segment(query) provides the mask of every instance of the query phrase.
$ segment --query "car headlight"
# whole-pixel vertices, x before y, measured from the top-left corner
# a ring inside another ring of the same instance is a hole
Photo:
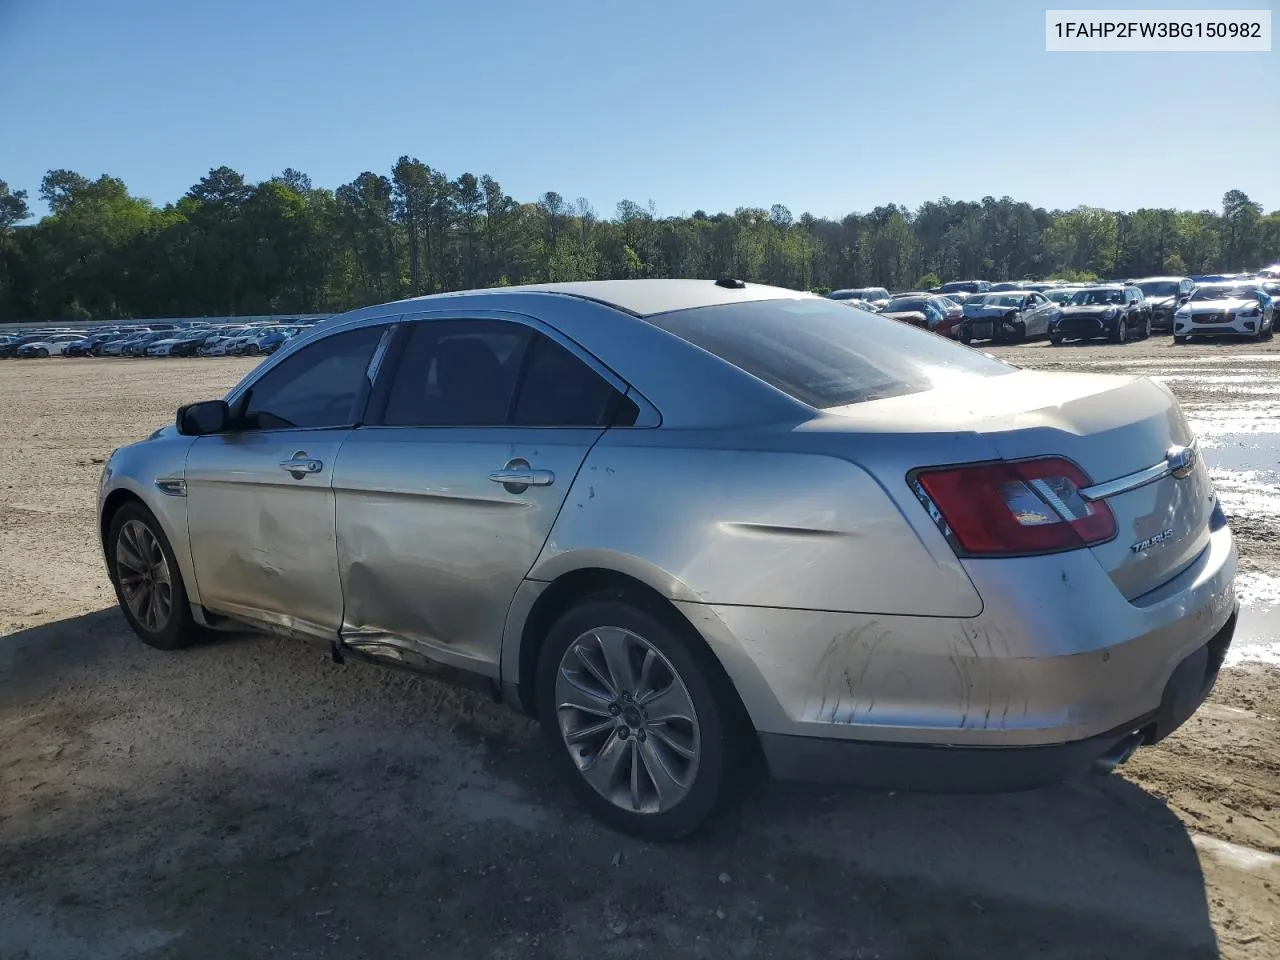
[[[1248,307],[1238,311],[1236,315],[1240,318],[1256,318],[1259,314],[1259,309],[1256,305],[1252,307]]]
[[[1177,310],[1174,315],[1176,319],[1188,319],[1190,316],[1190,311],[1184,308],[1180,308],[1182,309]]]
[[[1102,315],[1102,319],[1108,320],[1116,318],[1119,314],[1119,309],[1112,307],[1104,311]]]

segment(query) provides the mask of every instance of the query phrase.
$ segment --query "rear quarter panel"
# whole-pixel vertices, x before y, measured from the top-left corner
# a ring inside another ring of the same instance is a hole
[[[529,579],[549,581],[581,567],[604,567],[635,574],[671,599],[718,604],[932,616],[975,616],[981,612],[981,600],[953,555],[936,555],[872,474],[847,459],[819,453],[767,450],[707,448],[693,431],[609,431],[587,457]]]

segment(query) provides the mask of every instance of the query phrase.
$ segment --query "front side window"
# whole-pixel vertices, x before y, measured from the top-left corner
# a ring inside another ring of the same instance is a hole
[[[911,326],[880,315],[854,310],[820,299],[777,299],[679,310],[646,318],[650,323],[710,353],[801,402],[820,409],[919,392],[973,378],[1013,373],[1017,368]]]
[[[243,429],[259,430],[348,426],[356,422],[361,412],[357,406],[365,395],[369,363],[385,328],[381,326],[368,326],[327,337],[290,356],[264,374],[242,395],[240,415]]]

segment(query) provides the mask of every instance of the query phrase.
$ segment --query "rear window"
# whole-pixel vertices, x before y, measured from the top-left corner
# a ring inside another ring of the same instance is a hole
[[[705,350],[810,406],[824,408],[926,391],[964,377],[1002,375],[1017,368],[930,333],[875,314],[820,299],[763,301],[696,308],[647,317],[648,322]]]

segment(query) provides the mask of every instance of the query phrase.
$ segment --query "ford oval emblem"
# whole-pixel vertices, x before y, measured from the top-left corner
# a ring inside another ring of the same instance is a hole
[[[1165,453],[1169,471],[1173,477],[1181,479],[1190,475],[1195,468],[1197,456],[1196,451],[1190,447],[1174,445]]]

